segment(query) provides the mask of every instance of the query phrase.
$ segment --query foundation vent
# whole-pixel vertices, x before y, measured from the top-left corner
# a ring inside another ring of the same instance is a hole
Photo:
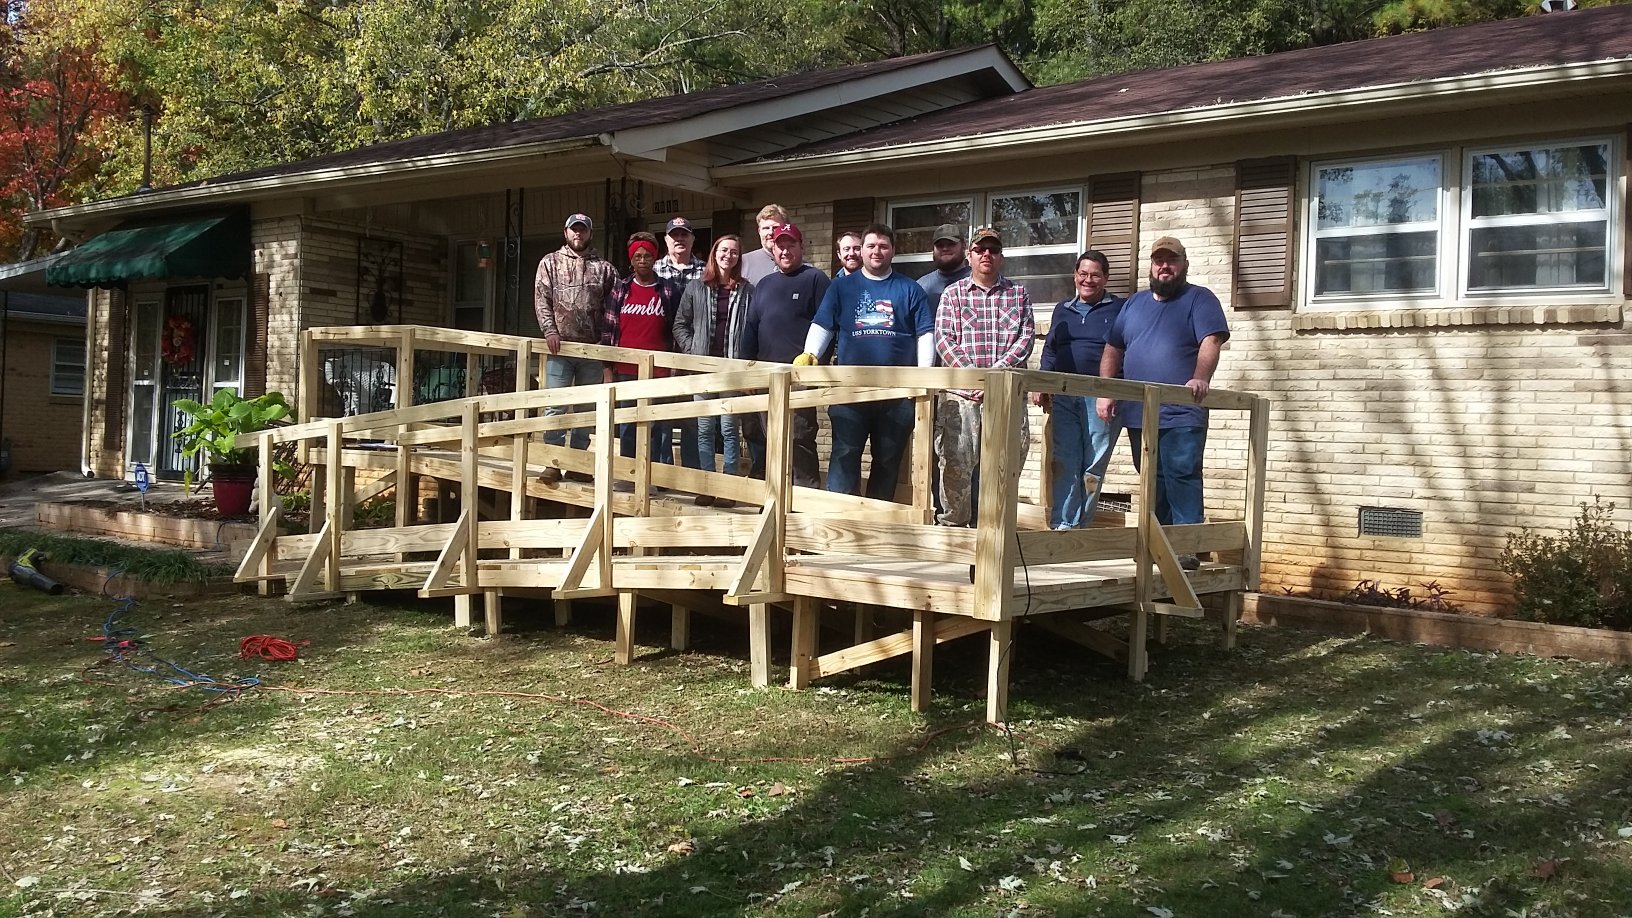
[[[1359,523],[1358,528],[1360,536],[1421,539],[1423,532],[1423,514],[1419,511],[1388,507],[1361,507],[1359,511]]]

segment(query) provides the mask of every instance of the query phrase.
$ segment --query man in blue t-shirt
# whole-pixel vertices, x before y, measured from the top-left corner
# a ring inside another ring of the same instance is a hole
[[[778,270],[762,278],[755,286],[736,356],[742,359],[790,363],[801,353],[814,313],[831,283],[826,274],[805,262],[802,232],[793,223],[783,223],[774,229],[771,249]],[[795,410],[792,420],[792,478],[795,485],[820,488],[817,448],[818,420],[815,408]],[[755,414],[744,420],[753,477],[764,478],[767,458],[765,415]]]
[[[1209,289],[1187,282],[1188,258],[1182,242],[1164,235],[1151,246],[1150,289],[1135,293],[1124,305],[1107,338],[1099,376],[1186,386],[1192,392],[1194,404],[1163,404],[1157,419],[1143,418],[1143,403],[1099,398],[1096,411],[1103,421],[1119,415],[1128,432],[1136,469],[1140,465],[1143,430],[1153,427],[1157,430],[1157,489],[1154,512],[1161,525],[1204,522],[1202,465],[1209,413],[1199,404],[1206,398],[1222,347],[1230,335],[1220,301]],[[1195,555],[1181,555],[1181,564],[1192,571],[1200,565]]]
[[[861,271],[835,279],[822,299],[795,364],[811,365],[836,336],[836,364],[852,366],[933,366],[934,354],[934,310],[918,283],[892,270],[894,230],[876,223],[864,232]],[[875,402],[833,405],[829,409],[832,444],[827,483],[828,491],[861,494],[860,471],[862,450],[871,442],[871,469],[866,490],[866,497],[893,500],[901,463],[914,426],[913,406],[908,398]]]

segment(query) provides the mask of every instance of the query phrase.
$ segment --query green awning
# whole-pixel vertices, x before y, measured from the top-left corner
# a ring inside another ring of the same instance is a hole
[[[55,286],[82,287],[122,287],[132,281],[179,278],[244,278],[250,273],[251,257],[248,219],[241,215],[226,215],[180,221],[127,223],[93,238],[69,252],[46,270],[46,283]]]

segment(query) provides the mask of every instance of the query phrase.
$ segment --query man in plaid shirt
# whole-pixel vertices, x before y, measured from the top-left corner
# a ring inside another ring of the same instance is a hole
[[[982,227],[973,233],[969,253],[972,275],[946,287],[935,321],[935,345],[942,365],[955,368],[1024,368],[1034,345],[1035,330],[1032,305],[1025,287],[1002,276],[1003,244],[1000,235],[992,227]],[[934,448],[939,462],[941,508],[936,522],[950,526],[967,526],[971,521],[972,476],[979,458],[982,392],[974,390],[947,390],[938,397]],[[1022,459],[1029,443],[1023,413],[1017,436]]]

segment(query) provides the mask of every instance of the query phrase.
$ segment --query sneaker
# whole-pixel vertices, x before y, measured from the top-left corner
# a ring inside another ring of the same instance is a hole
[[[734,499],[726,498],[717,498],[713,500],[713,505],[717,508],[725,509],[734,508],[737,503]]]
[[[559,483],[562,477],[561,469],[554,467],[547,467],[539,474],[538,479],[541,483],[553,485]]]
[[[1195,554],[1185,554],[1177,556],[1179,563],[1182,569],[1188,571],[1194,571],[1199,569],[1200,565],[1200,560]]]
[[[694,500],[694,505],[700,507],[708,507],[715,505],[715,498],[711,495],[698,495]]]
[[[592,475],[586,473],[574,471],[567,471],[565,475],[566,480],[581,483],[592,483],[594,479]]]

